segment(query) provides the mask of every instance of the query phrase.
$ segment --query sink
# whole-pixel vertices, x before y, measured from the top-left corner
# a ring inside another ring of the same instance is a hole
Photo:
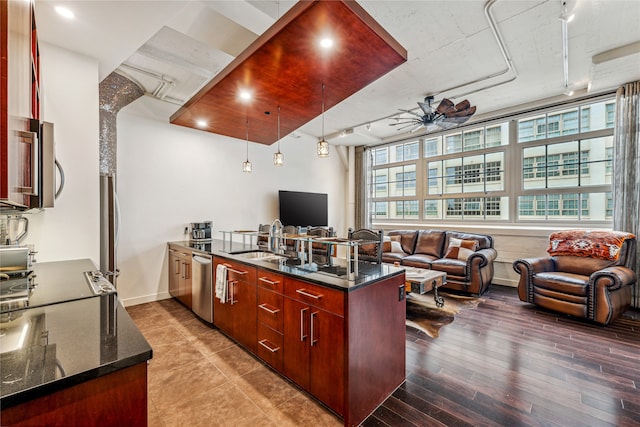
[[[264,261],[268,261],[288,259],[289,257],[283,255],[265,251],[253,251],[247,252],[237,254],[237,256],[248,259],[252,259]]]

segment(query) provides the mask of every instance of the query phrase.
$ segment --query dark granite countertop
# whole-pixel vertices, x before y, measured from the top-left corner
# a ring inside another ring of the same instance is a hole
[[[1,314],[0,320],[0,363],[1,367],[0,406],[6,408],[149,360],[152,356],[152,349],[118,299],[116,294],[97,296],[87,295],[77,277],[78,269],[90,265],[80,261],[62,261],[48,264],[38,269],[38,287],[34,294],[48,295],[52,303]],[[80,293],[75,295],[70,291],[76,284]]]
[[[379,281],[385,278],[404,274],[404,270],[388,264],[375,264],[364,262],[358,264],[358,276],[352,280],[347,280],[344,275],[338,275],[327,272],[313,271],[305,267],[300,267],[299,262],[268,261],[257,259],[244,258],[240,252],[258,250],[257,246],[235,242],[230,243],[215,239],[208,243],[194,243],[187,241],[179,241],[169,242],[169,244],[183,247],[191,251],[208,253],[212,255],[226,258],[304,280],[343,291],[349,292]],[[335,259],[334,266],[338,268],[343,267],[344,260]]]
[[[96,296],[87,281],[84,272],[98,270],[97,266],[89,259],[76,259],[56,262],[33,263],[31,276],[35,285],[29,294],[28,301],[22,304],[0,304],[0,313],[5,313],[26,308],[32,308],[57,303],[87,298],[91,298]]]

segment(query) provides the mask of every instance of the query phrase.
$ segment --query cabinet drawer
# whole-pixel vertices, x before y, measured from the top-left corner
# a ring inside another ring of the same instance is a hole
[[[257,309],[258,317],[258,322],[263,324],[277,331],[282,333],[283,329],[283,321],[284,317],[283,304],[283,295],[258,287],[258,305]]]
[[[241,281],[255,286],[256,276],[257,276],[255,267],[250,266],[240,263],[226,259],[222,259],[220,263],[221,263],[227,267],[227,281]]]
[[[279,293],[283,293],[283,286],[284,278],[282,275],[264,270],[258,270],[258,277],[257,286],[265,288]]]
[[[283,368],[283,335],[262,324],[258,324],[258,331],[257,338],[258,342],[257,347],[257,355],[275,369],[282,372]]]
[[[339,315],[344,317],[344,307],[345,293],[341,291],[294,279],[287,277],[285,280],[285,296],[325,310]]]

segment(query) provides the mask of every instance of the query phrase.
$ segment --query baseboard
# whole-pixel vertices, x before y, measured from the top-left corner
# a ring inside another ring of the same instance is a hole
[[[518,281],[507,278],[502,278],[494,277],[492,280],[492,284],[495,284],[503,286],[516,287],[518,286]]]
[[[124,299],[120,299],[125,307],[137,305],[150,302],[158,301],[171,298],[171,296],[168,292],[164,292],[159,294],[154,294],[143,296]]]

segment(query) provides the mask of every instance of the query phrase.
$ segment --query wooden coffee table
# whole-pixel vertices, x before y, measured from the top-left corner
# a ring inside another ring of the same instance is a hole
[[[433,290],[434,294],[434,299],[436,306],[440,308],[444,305],[444,299],[438,293],[438,288],[446,284],[446,273],[432,270],[412,267],[404,267],[400,267],[405,269],[405,292],[412,292],[420,294],[424,294]]]

